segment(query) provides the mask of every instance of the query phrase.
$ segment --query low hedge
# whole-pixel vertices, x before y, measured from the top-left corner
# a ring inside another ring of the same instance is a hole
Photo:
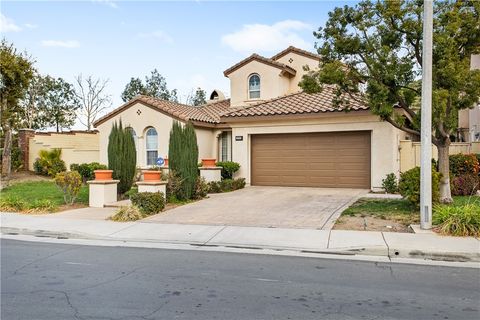
[[[215,166],[222,167],[221,173],[222,179],[233,179],[233,175],[240,169],[240,164],[236,162],[230,161],[225,161],[221,162],[217,162]]]
[[[133,205],[139,209],[142,214],[149,215],[156,214],[162,211],[165,207],[165,195],[161,192],[139,192],[141,193],[136,193],[130,196],[130,199]]]
[[[76,171],[81,175],[83,183],[84,182],[85,183],[90,180],[94,180],[95,177],[94,172],[96,170],[105,170],[109,168],[105,165],[101,164],[97,162],[90,162],[92,163],[72,164],[70,166],[70,170],[72,171]]]
[[[226,179],[216,182],[218,181],[213,181],[208,183],[208,193],[217,193],[228,192],[244,188],[246,183],[245,182],[245,178],[239,178],[237,179]]]
[[[418,207],[419,207],[420,203],[420,167],[416,167],[403,173],[401,173],[398,188],[401,195],[410,202]],[[439,202],[440,197],[440,193],[439,186],[440,182],[441,174],[434,169],[432,169],[432,202],[435,203]]]

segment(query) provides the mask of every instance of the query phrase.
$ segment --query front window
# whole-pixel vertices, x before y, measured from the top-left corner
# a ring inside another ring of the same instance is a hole
[[[249,82],[248,80],[249,86],[249,99],[259,99],[260,97],[260,78],[258,74],[254,74],[249,77]]]
[[[220,157],[221,161],[231,161],[231,140],[232,136],[230,131],[225,131],[221,133],[220,142]]]
[[[146,133],[146,153],[147,165],[155,165],[158,157],[158,137],[157,132],[155,128],[149,128]]]

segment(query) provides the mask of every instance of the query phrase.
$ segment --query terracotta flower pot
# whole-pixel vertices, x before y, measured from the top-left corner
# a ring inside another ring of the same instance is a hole
[[[164,166],[167,167],[168,167],[169,162],[167,157],[166,159],[165,157],[164,162]]]
[[[95,178],[95,180],[112,180],[112,178],[113,170],[94,170]]]
[[[145,170],[147,171],[143,171],[144,181],[160,181],[161,179],[161,171]]]
[[[215,167],[216,165],[216,159],[214,158],[209,158],[205,159],[202,159],[202,166],[207,167]]]

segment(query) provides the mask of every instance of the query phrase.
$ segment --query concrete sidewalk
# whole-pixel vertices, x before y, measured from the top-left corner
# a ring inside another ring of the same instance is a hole
[[[392,258],[415,258],[452,261],[467,261],[480,262],[480,240],[472,237],[447,237],[434,234],[416,234],[360,231],[295,229],[223,226],[172,224],[167,224],[148,222],[128,222],[122,223],[110,221],[79,219],[68,219],[45,215],[40,216],[9,213],[1,213],[1,220],[2,233],[13,234],[17,233],[22,234],[49,235],[57,237],[88,239],[168,243],[177,244],[189,244],[199,246],[244,248],[248,249],[257,248],[280,250],[292,250],[302,252],[324,253],[348,255],[359,255],[382,256]]]

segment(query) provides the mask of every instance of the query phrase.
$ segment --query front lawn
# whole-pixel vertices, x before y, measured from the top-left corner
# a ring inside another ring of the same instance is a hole
[[[63,194],[53,181],[35,181],[33,182],[23,182],[12,185],[2,190],[0,194],[0,210],[7,211],[32,212],[50,212],[57,211],[61,209],[68,209],[64,202]],[[75,203],[76,206],[81,206],[88,205],[88,186],[83,185]]]
[[[419,224],[419,210],[410,204],[407,200],[401,199],[383,199],[361,198],[351,206],[344,211],[334,227],[335,229],[350,230],[383,231],[409,232],[409,224]],[[479,197],[459,196],[454,198],[453,206],[460,206],[474,201],[480,203]]]

